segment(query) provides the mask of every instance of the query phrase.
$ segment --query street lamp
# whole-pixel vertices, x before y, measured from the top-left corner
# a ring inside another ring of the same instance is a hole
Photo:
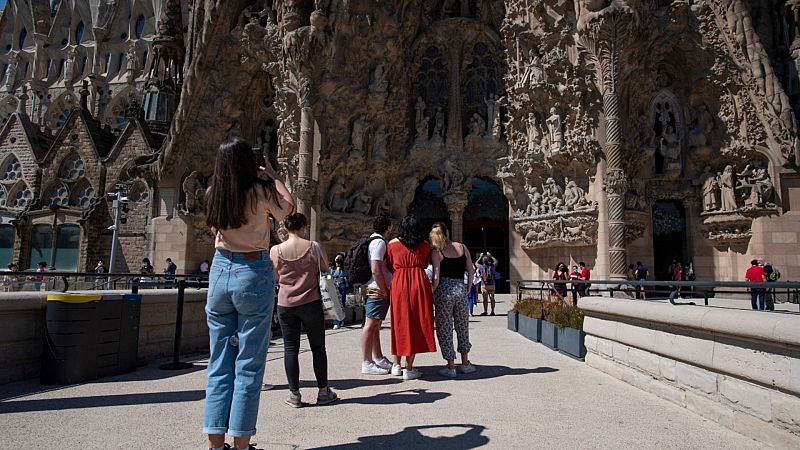
[[[113,200],[112,207],[114,210],[114,224],[108,227],[108,229],[113,231],[111,253],[108,270],[109,274],[114,272],[118,248],[118,234],[121,222],[121,214],[123,209],[127,207],[128,200],[127,193],[129,183],[118,183],[116,186],[116,192],[107,194],[108,198]]]

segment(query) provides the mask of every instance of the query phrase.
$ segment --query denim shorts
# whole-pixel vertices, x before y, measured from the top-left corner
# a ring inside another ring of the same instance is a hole
[[[381,292],[378,290],[368,289],[364,307],[365,307],[365,316],[372,319],[383,320],[385,319],[389,309],[389,301],[390,300],[373,296],[375,292]]]

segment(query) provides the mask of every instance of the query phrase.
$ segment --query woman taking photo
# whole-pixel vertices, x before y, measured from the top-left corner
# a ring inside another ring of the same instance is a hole
[[[234,449],[247,449],[251,438],[256,432],[260,388],[263,378],[274,292],[273,268],[268,256],[270,229],[268,214],[282,219],[293,210],[294,201],[286,187],[272,167],[260,168],[250,146],[237,139],[221,144],[218,151],[212,180],[205,199],[207,224],[216,232],[215,246],[216,250],[210,274],[206,310],[210,339],[210,349],[203,432],[207,434],[209,449],[223,449],[226,432],[234,437]],[[270,178],[267,182],[259,178],[259,169]]]
[[[474,274],[474,268],[467,248],[464,244],[450,241],[446,224],[438,222],[433,225],[429,238],[434,251],[431,256],[433,268],[432,288],[434,292],[434,300],[436,331],[443,358],[447,361],[447,366],[438,372],[443,376],[449,378],[456,378],[455,353],[453,345],[453,331],[454,327],[458,340],[458,352],[461,356],[461,364],[458,368],[461,373],[467,374],[475,371],[474,366],[470,363],[468,355],[471,348],[469,336],[468,298]],[[466,285],[464,279],[464,272],[468,272]]]
[[[401,356],[406,358],[406,366],[401,370],[404,380],[419,379],[422,372],[412,368],[416,353],[436,352],[433,324],[433,307],[431,285],[425,273],[425,269],[430,262],[430,248],[415,216],[411,215],[401,219],[398,238],[389,242],[387,249],[387,266],[393,275],[390,293],[391,327],[391,347],[396,366],[401,364]]]
[[[325,344],[325,325],[319,283],[319,275],[328,271],[328,263],[324,252],[317,243],[304,238],[307,228],[307,219],[302,213],[294,213],[285,218],[284,225],[290,236],[285,242],[273,247],[269,253],[274,266],[276,278],[279,284],[278,301],[278,316],[284,341],[284,364],[290,392],[285,403],[295,408],[302,407],[299,380],[299,359],[301,326],[305,329],[313,356],[313,366],[319,390],[317,397],[317,405],[329,404],[337,400],[337,395],[328,387],[327,372],[327,358]]]

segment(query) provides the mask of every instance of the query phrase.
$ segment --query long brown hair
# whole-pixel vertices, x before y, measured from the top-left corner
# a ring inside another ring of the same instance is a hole
[[[262,189],[266,199],[276,201],[277,195],[274,180],[263,180],[258,177],[258,162],[255,154],[248,144],[238,139],[233,139],[220,145],[218,151],[212,181],[205,198],[206,214],[206,225],[218,230],[235,229],[247,223],[248,216],[255,213],[258,201],[258,188]],[[249,215],[246,206],[250,206],[251,213]]]

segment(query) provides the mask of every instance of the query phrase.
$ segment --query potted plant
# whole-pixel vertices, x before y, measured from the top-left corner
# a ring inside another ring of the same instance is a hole
[[[578,358],[584,358],[586,353],[584,342],[585,334],[582,330],[584,316],[582,310],[563,301],[526,298],[517,302],[511,312],[515,314],[516,331],[531,340],[541,342],[551,348]],[[511,329],[512,319],[509,319],[509,329]]]

